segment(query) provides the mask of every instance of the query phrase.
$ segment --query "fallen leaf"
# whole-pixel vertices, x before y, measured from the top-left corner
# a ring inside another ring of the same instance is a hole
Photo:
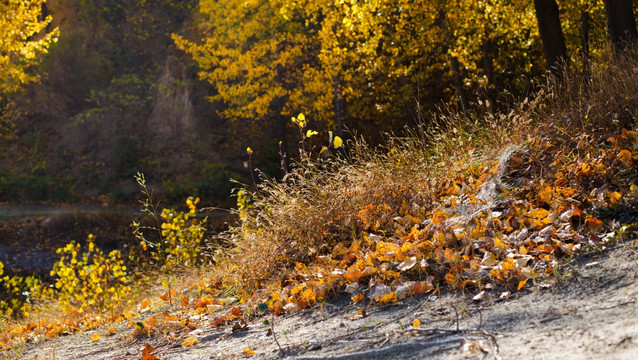
[[[101,339],[99,335],[100,334],[95,333],[97,334],[95,334],[91,337],[91,341],[94,342],[96,342],[100,340]]]
[[[382,304],[385,303],[394,303],[398,301],[398,300],[397,296],[395,292],[391,292],[387,294],[378,299],[378,302]]]
[[[488,300],[490,297],[489,293],[483,290],[472,298],[475,301],[479,301]]]
[[[241,318],[235,322],[232,329],[232,332],[244,330],[248,328],[248,324],[247,321],[242,318]]]
[[[235,317],[241,317],[243,315],[243,311],[239,308],[237,307],[233,307],[231,310],[231,314]]]
[[[190,336],[185,339],[184,339],[182,343],[182,347],[187,347],[192,346],[198,343],[198,341],[197,337],[193,336]]]
[[[527,279],[523,280],[519,282],[517,287],[517,291],[519,291],[526,285]]]
[[[108,328],[107,333],[107,334],[111,336],[111,335],[115,335],[116,331],[115,327],[112,326]]]
[[[412,325],[414,327],[412,328],[417,328],[419,327],[421,323],[419,319],[415,319]]]
[[[145,309],[143,308],[148,308],[150,305],[150,301],[147,299],[145,299],[145,301],[144,299],[140,305],[140,308]]]
[[[143,350],[142,356],[140,360],[159,360],[159,358],[158,358],[152,354],[155,350],[150,344],[146,343]]]
[[[626,167],[630,167],[632,162],[632,156],[630,151],[626,150],[623,150],[619,152],[617,156],[618,160]]]
[[[255,354],[255,351],[247,347],[246,346],[243,350],[243,355],[246,356],[251,356]]]

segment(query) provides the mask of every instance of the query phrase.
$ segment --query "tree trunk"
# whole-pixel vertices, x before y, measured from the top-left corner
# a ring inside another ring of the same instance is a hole
[[[638,39],[638,35],[636,27],[636,23],[632,6],[632,0],[605,0],[605,5],[607,17],[607,23],[613,48],[616,53],[625,50]]]
[[[564,36],[561,28],[558,5],[555,0],[534,0],[534,5],[545,57],[546,61],[546,69],[555,75],[559,74],[560,66],[567,61],[567,54]]]
[[[496,98],[495,93],[496,88],[496,84],[494,74],[494,67],[493,60],[495,52],[495,44],[493,39],[489,37],[489,33],[488,36],[482,46],[483,57],[482,60],[482,65],[483,71],[488,81],[485,91],[486,100],[488,100],[489,104],[487,107],[489,112],[492,113]]]
[[[590,28],[589,21],[589,11],[584,8],[581,12],[581,51],[583,66],[582,72],[584,77],[589,77],[589,32]]]
[[[466,112],[468,107],[467,96],[463,87],[462,77],[460,67],[460,63],[457,57],[450,55],[450,59],[451,67],[453,75],[453,81],[457,94],[459,100],[459,104],[462,112]],[[451,43],[450,36],[447,26],[446,21],[446,15],[444,9],[439,9],[438,16],[438,22],[443,34],[444,39],[445,43],[444,49],[447,53],[451,47]]]

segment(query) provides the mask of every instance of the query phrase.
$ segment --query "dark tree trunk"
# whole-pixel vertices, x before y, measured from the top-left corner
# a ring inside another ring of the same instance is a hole
[[[495,52],[495,47],[494,40],[488,37],[488,39],[483,43],[482,48],[483,56],[482,61],[482,65],[483,71],[488,80],[488,83],[485,89],[485,95],[487,100],[489,101],[488,110],[491,113],[495,104],[495,96],[496,84],[494,74],[494,67],[493,60]]]
[[[632,6],[632,0],[605,0],[608,27],[613,48],[616,52],[621,51],[626,49],[638,39],[638,35],[636,27],[636,23]]]
[[[585,77],[589,76],[589,33],[590,29],[589,20],[589,14],[588,10],[581,10],[581,51],[583,66],[583,76]]]
[[[555,0],[534,0],[534,5],[545,57],[546,61],[546,69],[554,74],[558,74],[562,63],[567,61],[567,54],[564,36],[561,28],[558,5]]]
[[[462,77],[460,67],[460,63],[457,57],[450,55],[450,59],[451,67],[453,75],[453,82],[456,90],[460,105],[461,111],[465,113],[468,105],[466,92],[463,86]],[[446,22],[446,15],[444,10],[439,9],[438,16],[438,22],[443,34],[445,45],[444,50],[447,52],[451,47],[451,43],[450,36]]]

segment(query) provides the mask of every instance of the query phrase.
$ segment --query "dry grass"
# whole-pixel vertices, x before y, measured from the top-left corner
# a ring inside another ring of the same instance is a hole
[[[591,146],[598,146],[612,134],[634,126],[638,110],[638,80],[631,70],[638,63],[632,54],[615,61],[592,65],[591,74],[587,79],[567,73],[562,80],[550,79],[531,100],[526,99],[513,107],[509,113],[477,116],[448,113],[433,116],[434,126],[423,132],[404,137],[390,137],[385,146],[373,149],[361,140],[349,142],[347,155],[325,160],[310,160],[310,154],[305,154],[283,181],[265,180],[252,194],[254,207],[250,215],[228,233],[235,248],[225,250],[216,272],[221,277],[234,280],[237,286],[250,290],[261,288],[266,283],[278,280],[298,262],[306,263],[332,251],[336,244],[356,240],[365,231],[383,232],[385,223],[391,221],[394,216],[417,217],[431,210],[441,196],[441,190],[447,187],[446,182],[464,172],[472,176],[495,162],[503,150],[511,145],[519,145],[533,137],[564,147],[561,151],[577,156],[585,156]],[[552,161],[538,154],[532,162],[527,151],[528,176],[542,176]],[[536,151],[543,151],[540,144]]]

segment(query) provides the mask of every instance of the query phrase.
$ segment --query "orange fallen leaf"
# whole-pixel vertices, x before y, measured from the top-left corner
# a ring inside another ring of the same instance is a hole
[[[91,341],[94,342],[96,342],[100,340],[101,339],[99,334],[95,333],[97,334],[95,334],[91,337]]]
[[[152,354],[155,350],[149,343],[145,343],[143,351],[142,356],[140,360],[159,360],[159,358],[158,358]]]
[[[147,299],[145,299],[145,301],[144,299],[140,305],[140,308],[144,309],[149,307],[150,305],[150,301]]]
[[[552,188],[553,187],[545,185],[541,190],[538,195],[538,197],[541,202],[541,203],[545,203],[551,205],[552,194],[553,192]]]
[[[108,328],[107,333],[109,335],[113,335],[117,332],[116,331],[115,327],[112,326]]]
[[[398,300],[397,296],[395,292],[391,292],[379,298],[378,302],[382,304],[385,303],[394,303],[398,301]]]
[[[596,218],[592,217],[585,219],[585,225],[587,226],[588,230],[592,232],[593,233],[598,233],[602,231],[603,231],[603,225],[602,221]]]
[[[352,297],[352,301],[356,303],[357,303],[363,300],[363,295],[360,293],[357,294]]]
[[[415,319],[412,325],[414,327],[412,328],[417,328],[419,327],[421,323],[419,319]]]
[[[255,354],[255,351],[247,347],[246,346],[243,350],[243,355],[247,356],[251,356]]]
[[[519,282],[517,287],[517,291],[519,291],[526,285],[527,279],[523,280]]]
[[[632,156],[631,152],[627,150],[623,150],[618,153],[617,157],[620,162],[627,167],[629,167],[631,166]]]
[[[235,317],[241,317],[243,315],[243,311],[239,308],[237,307],[233,307],[231,310],[231,314]]]
[[[197,337],[193,336],[190,336],[185,339],[184,339],[182,343],[182,347],[187,347],[192,346],[198,343],[198,341]]]

